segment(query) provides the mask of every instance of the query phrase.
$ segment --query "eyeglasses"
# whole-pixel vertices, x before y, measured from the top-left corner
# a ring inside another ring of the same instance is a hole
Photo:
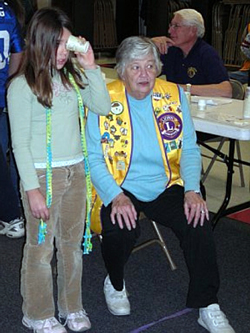
[[[173,23],[170,23],[169,26],[169,28],[177,29],[186,25],[183,24],[179,24],[175,23],[177,24]]]

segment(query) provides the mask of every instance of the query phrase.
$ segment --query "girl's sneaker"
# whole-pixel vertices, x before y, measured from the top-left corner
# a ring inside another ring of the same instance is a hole
[[[43,320],[32,320],[25,316],[24,316],[22,320],[23,325],[33,330],[34,333],[67,333],[67,332],[64,326],[59,323],[55,317],[53,317]]]
[[[86,312],[85,311],[84,309],[77,312],[71,313],[66,316],[67,317],[61,316],[59,314],[59,320],[62,319],[66,320],[65,321],[64,325],[67,325],[70,330],[76,332],[82,332],[87,330],[91,328],[91,324]]]
[[[9,222],[0,221],[0,235],[5,235],[10,238],[18,238],[23,237],[25,233],[24,224],[24,220],[21,216],[20,218],[17,218]]]

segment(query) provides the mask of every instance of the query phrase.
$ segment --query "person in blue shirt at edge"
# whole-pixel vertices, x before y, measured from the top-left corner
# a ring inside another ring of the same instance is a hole
[[[232,90],[227,71],[223,63],[216,50],[202,39],[204,35],[205,31],[204,21],[202,15],[194,9],[183,9],[175,12],[168,29],[169,37],[163,36],[157,37],[153,37],[152,40],[157,46],[161,54],[161,59],[163,63],[163,67],[162,74],[165,74],[168,81],[180,84],[185,91],[186,89],[186,84],[191,84],[191,94],[196,95],[218,97],[232,97]]]
[[[240,47],[241,51],[245,58],[245,59],[239,71],[230,71],[228,76],[232,79],[238,80],[239,81],[243,84],[248,84],[249,80],[250,62],[250,22],[244,30],[243,35],[243,39]]]
[[[15,3],[9,0],[7,1],[0,1],[0,30],[1,34],[0,43],[0,124],[0,148],[1,152],[0,165],[1,180],[0,187],[0,235],[4,235],[11,238],[16,238],[24,236],[25,231],[24,226],[24,220],[21,213],[19,189],[18,186],[18,175],[10,145],[8,115],[6,108],[6,84],[9,77],[17,71],[22,59],[24,42],[21,33],[21,28],[18,19],[20,19],[20,24],[24,17],[22,10],[22,4],[16,0]],[[10,173],[11,178],[8,177]],[[7,159],[7,154],[9,155]]]
[[[187,307],[200,309],[198,322],[210,332],[233,333],[234,331],[218,304],[217,294],[219,286],[219,278],[213,236],[207,204],[200,194],[201,157],[200,150],[196,143],[196,135],[185,94],[182,88],[175,84],[156,78],[161,72],[162,67],[157,47],[148,37],[129,37],[122,42],[116,52],[116,67],[119,79],[108,84],[111,101],[111,110],[108,116],[87,115],[86,136],[92,180],[95,189],[92,196],[93,202],[91,221],[93,231],[102,235],[102,254],[108,274],[104,282],[104,294],[109,311],[115,315],[130,315],[130,304],[127,297],[124,279],[124,267],[127,262],[140,233],[140,226],[138,222],[140,212],[144,213],[146,217],[172,229],[180,241],[190,276],[190,281],[187,299]]]

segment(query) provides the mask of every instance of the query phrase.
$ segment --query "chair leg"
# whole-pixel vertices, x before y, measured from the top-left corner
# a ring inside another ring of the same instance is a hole
[[[216,154],[214,154],[211,161],[210,162],[208,166],[201,179],[202,183],[204,183],[209,173],[215,162],[217,157]],[[222,138],[219,145],[218,144],[217,150],[220,151],[226,140],[226,138]]]
[[[241,187],[245,187],[244,174],[243,170],[243,166],[240,162],[238,165],[239,169],[241,183]],[[241,159],[240,143],[240,142],[237,139],[236,143],[236,147],[237,157],[240,161]]]
[[[172,271],[173,270],[177,269],[177,268],[175,264],[172,259],[165,242],[155,221],[152,221],[152,224],[159,239],[160,243],[161,246],[163,250],[166,255],[170,265]]]
[[[203,162],[202,161],[202,166],[201,175],[204,175],[205,173]]]
[[[169,262],[171,270],[173,270],[177,269],[177,267],[172,259],[165,242],[157,225],[156,222],[151,220],[152,225],[156,234],[158,238],[156,238],[149,240],[146,241],[141,244],[137,245],[133,250],[133,252],[135,252],[145,247],[154,243],[158,243],[162,248]]]

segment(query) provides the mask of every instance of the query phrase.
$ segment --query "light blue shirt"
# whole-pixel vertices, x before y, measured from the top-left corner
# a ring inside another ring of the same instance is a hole
[[[165,171],[162,157],[155,129],[152,109],[151,94],[144,99],[139,101],[128,95],[128,102],[130,109],[133,134],[133,152],[130,167],[122,187],[132,193],[140,200],[146,202],[154,200],[165,190],[168,180]],[[101,136],[98,124],[98,116],[92,113],[89,113],[86,126],[86,134],[92,182],[105,206],[107,206],[122,190],[116,183],[113,177],[108,170],[103,155],[103,151],[101,145]],[[181,176],[184,182],[185,191],[192,190],[199,191],[200,187],[201,159],[200,150],[196,143],[196,135],[189,109],[186,97],[181,88],[181,107],[183,114],[183,146],[180,164],[180,170]]]

